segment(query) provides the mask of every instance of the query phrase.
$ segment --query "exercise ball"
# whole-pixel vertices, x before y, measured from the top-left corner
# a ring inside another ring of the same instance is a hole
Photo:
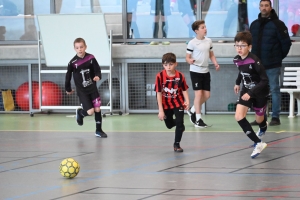
[[[18,106],[19,107],[24,111],[28,111],[29,109],[29,82],[24,82],[26,83],[21,84],[18,88],[16,92],[16,102]],[[33,81],[32,84],[32,98],[37,90],[38,92],[39,83],[35,81]],[[33,105],[33,108],[37,108],[37,107]]]
[[[118,79],[119,78],[112,78],[112,105],[114,109],[119,109],[120,107],[120,83]],[[106,106],[110,101],[109,86],[109,84],[108,79],[104,81],[103,81],[99,87],[99,92],[101,100],[101,102],[102,106]]]
[[[62,92],[58,85],[50,81],[46,81],[42,82],[42,106],[58,106],[62,104]],[[38,89],[37,92],[34,93],[34,105],[38,105],[36,106],[39,107],[39,99],[40,97]]]

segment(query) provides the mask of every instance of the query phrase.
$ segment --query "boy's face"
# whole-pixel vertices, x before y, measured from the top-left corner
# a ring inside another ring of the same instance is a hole
[[[195,30],[195,32],[197,35],[198,36],[202,37],[206,36],[207,32],[207,29],[205,24],[201,24],[197,30]]]
[[[235,42],[235,47],[236,51],[240,57],[241,56],[243,58],[245,58],[249,53],[252,47],[252,45],[248,45],[246,42],[240,41],[239,42]]]
[[[163,63],[163,66],[166,71],[170,73],[175,72],[175,69],[177,65],[177,62],[173,63],[172,62],[166,63],[167,62]]]
[[[74,46],[74,50],[76,51],[77,55],[78,56],[82,58],[85,54],[85,52],[86,48],[87,48],[83,42],[78,42],[80,43],[75,43]]]

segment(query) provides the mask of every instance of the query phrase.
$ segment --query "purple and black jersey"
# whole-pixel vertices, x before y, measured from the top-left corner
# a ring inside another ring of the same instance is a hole
[[[81,58],[76,55],[72,58],[68,65],[68,67],[65,80],[65,90],[69,92],[71,92],[71,84],[72,72],[73,74],[74,80],[76,87],[77,93],[79,92],[85,94],[90,94],[96,91],[97,91],[96,82],[92,79],[96,76],[98,76],[101,80],[101,69],[97,61],[93,55],[88,53],[87,52],[83,58]]]
[[[264,67],[261,63],[258,57],[253,54],[250,52],[247,57],[243,59],[238,55],[234,58],[233,62],[235,63],[239,70],[239,72],[238,76],[236,80],[236,85],[240,85],[241,81],[243,83],[242,90],[243,91],[249,94],[251,98],[255,98],[264,97],[268,95],[269,93],[268,78],[265,71]]]

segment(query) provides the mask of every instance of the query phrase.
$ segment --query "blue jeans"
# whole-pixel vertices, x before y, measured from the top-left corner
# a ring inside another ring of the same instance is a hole
[[[280,67],[269,69],[265,70],[269,80],[270,91],[272,96],[272,118],[279,118],[281,106],[281,97],[279,81],[280,76],[281,72],[281,68]]]

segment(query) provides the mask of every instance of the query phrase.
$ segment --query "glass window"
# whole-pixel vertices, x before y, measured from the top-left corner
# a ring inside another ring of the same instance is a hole
[[[300,1],[298,0],[279,0],[279,16],[280,20],[282,20],[288,28],[290,36],[300,36]]]
[[[195,21],[195,10],[196,0],[127,0],[127,28],[128,26],[127,34],[127,38],[184,38],[193,37],[194,33],[191,28],[191,24]]]
[[[0,0],[0,41],[11,41],[26,40],[28,41],[37,40],[36,25],[35,16],[33,15],[40,14],[50,14],[50,1],[32,0],[20,1],[22,0]]]
[[[247,6],[247,0],[205,0],[202,5],[202,17],[205,21],[208,30],[207,37],[234,37],[238,31],[244,31],[249,29],[248,15]]]

